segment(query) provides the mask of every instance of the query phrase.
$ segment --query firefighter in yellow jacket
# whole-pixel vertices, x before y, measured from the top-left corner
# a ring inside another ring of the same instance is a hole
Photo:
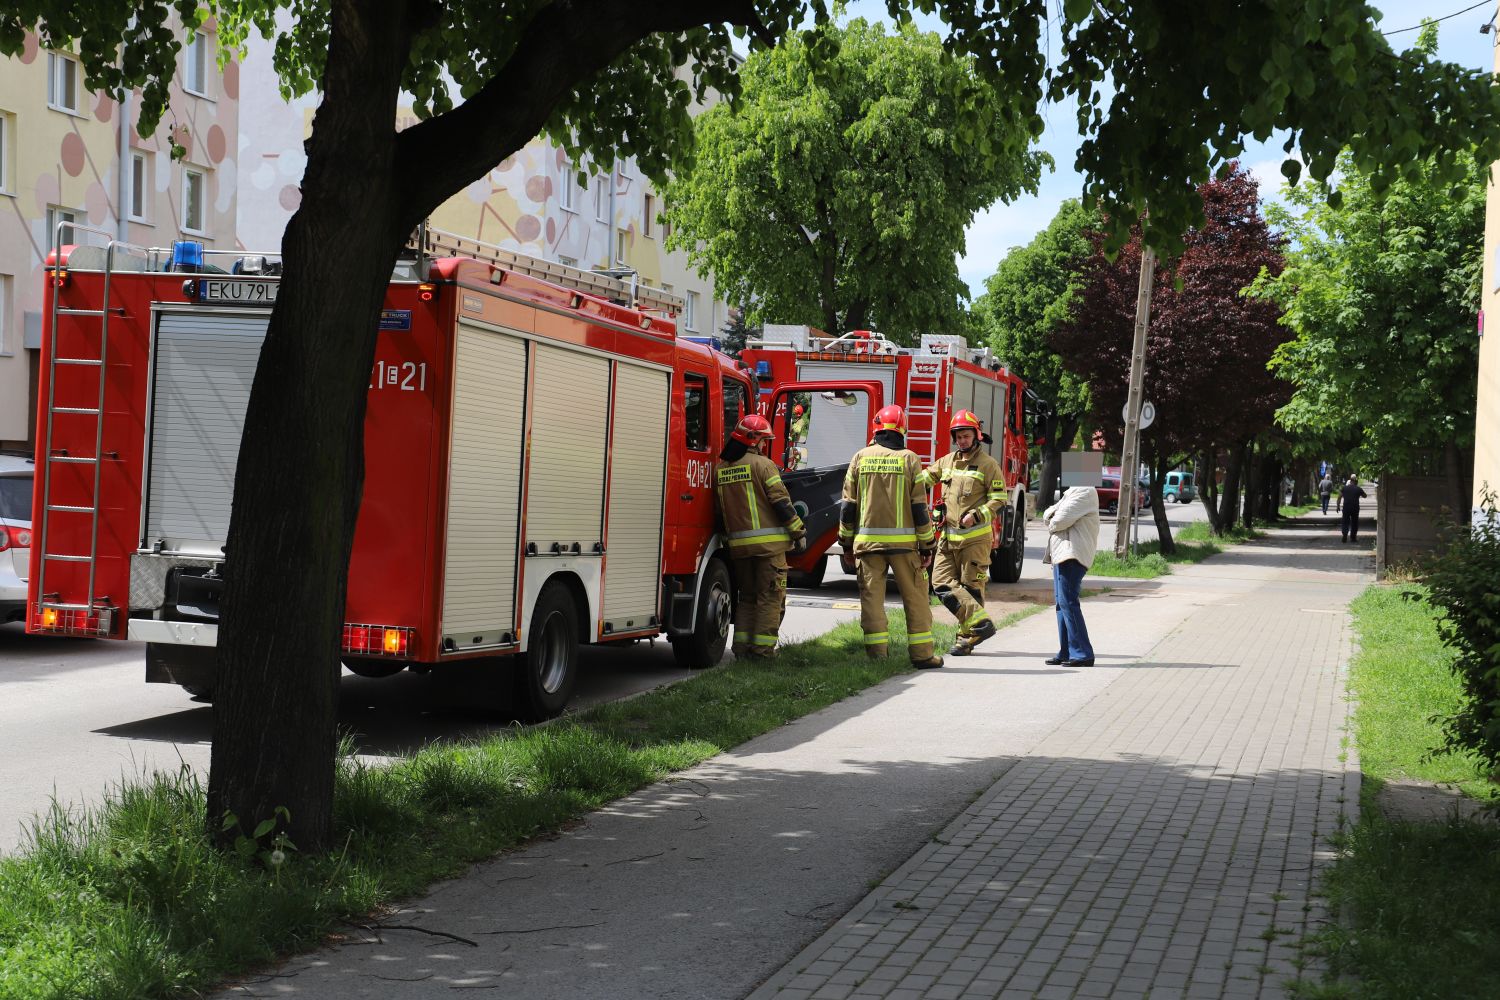
[[[787,568],[785,553],[802,539],[805,529],[774,464],[761,453],[773,434],[766,418],[750,414],[740,421],[721,453],[715,481],[719,517],[727,536],[738,592],[734,621],[733,651],[737,656],[774,657],[781,620],[785,611]]]
[[[949,425],[953,449],[924,470],[919,478],[924,487],[941,486],[943,518],[931,577],[935,594],[956,620],[960,630],[949,655],[968,655],[974,647],[996,634],[996,629],[984,607],[983,596],[991,558],[992,526],[1008,504],[1008,495],[999,463],[982,448],[980,419],[972,411],[960,410],[953,415]]]
[[[942,657],[934,655],[928,588],[923,555],[935,545],[935,531],[928,512],[926,487],[918,481],[921,471],[920,459],[905,447],[905,414],[900,406],[884,407],[876,416],[874,444],[857,452],[850,462],[843,489],[839,533],[840,542],[857,560],[861,603],[861,618],[866,654],[873,658],[885,656],[888,650],[887,618],[884,605],[887,567],[892,571],[903,600],[908,633],[908,652],[913,665],[919,668],[942,667]]]

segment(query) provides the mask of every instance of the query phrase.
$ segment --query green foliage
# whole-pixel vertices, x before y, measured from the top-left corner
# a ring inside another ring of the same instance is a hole
[[[972,312],[978,331],[1002,360],[1025,377],[1028,385],[1063,413],[1085,413],[1089,407],[1088,383],[1067,369],[1049,341],[1054,328],[1067,319],[1082,285],[1078,271],[1093,250],[1085,232],[1098,225],[1098,219],[1075,199],[1066,200],[1049,224],[1025,246],[1012,248],[985,283],[985,292],[975,301]]]
[[[742,71],[743,94],[735,107],[723,103],[698,118],[696,167],[674,179],[665,194],[672,231],[668,246],[686,251],[697,266],[714,271],[728,299],[752,304],[750,322],[807,323],[834,332],[874,327],[903,340],[916,332],[953,328],[960,322],[959,299],[968,296],[954,260],[975,213],[996,200],[1034,189],[1046,154],[1026,152],[1033,131],[1011,124],[1005,113],[1014,103],[977,77],[970,61],[945,52],[938,36],[906,26],[895,34],[857,19],[846,27],[823,27],[817,42],[837,47],[830,61],[822,62],[802,38],[788,38],[776,49],[751,56]]]
[[[1445,646],[1440,634],[1441,611],[1434,605],[1428,588],[1418,585],[1371,586],[1351,604],[1358,650],[1350,665],[1349,687],[1355,699],[1354,732],[1362,773],[1375,783],[1406,778],[1457,784],[1471,795],[1483,795],[1487,783],[1475,758],[1466,754],[1432,755],[1442,741],[1441,719],[1458,710],[1463,700],[1462,688],[1453,671],[1454,652]]]
[[[1444,752],[1478,757],[1490,771],[1500,771],[1500,519],[1497,515],[1495,493],[1485,489],[1475,525],[1458,533],[1444,554],[1432,562],[1427,577],[1432,603],[1445,612],[1438,625],[1442,643],[1456,653],[1451,667],[1463,688],[1463,705],[1443,720]]]
[[[1259,282],[1256,293],[1279,302],[1296,337],[1276,350],[1271,368],[1296,387],[1291,401],[1277,412],[1277,421],[1294,434],[1320,440],[1357,442],[1348,458],[1356,467],[1404,470],[1421,454],[1453,441],[1461,448],[1473,441],[1478,336],[1476,330],[1488,165],[1470,151],[1444,157],[1465,170],[1457,184],[1436,167],[1436,158],[1418,159],[1383,191],[1376,188],[1376,177],[1347,156],[1340,159],[1339,207],[1324,202],[1314,185],[1291,187],[1287,197],[1301,212],[1295,215],[1273,204],[1267,214],[1293,238],[1285,272]]]

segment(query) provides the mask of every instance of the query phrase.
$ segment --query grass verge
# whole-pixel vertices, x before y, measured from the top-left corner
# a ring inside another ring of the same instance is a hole
[[[1389,820],[1378,810],[1377,793],[1384,781],[1408,777],[1453,783],[1475,793],[1488,786],[1470,758],[1429,757],[1441,739],[1432,714],[1452,712],[1458,705],[1458,686],[1447,668],[1452,656],[1441,646],[1423,587],[1370,587],[1352,604],[1359,650],[1351,666],[1350,686],[1358,702],[1352,725],[1364,776],[1360,820],[1339,843],[1340,855],[1322,886],[1339,918],[1303,944],[1329,960],[1329,981],[1301,985],[1294,991],[1302,997],[1397,998],[1500,997],[1500,969],[1493,958],[1500,953],[1500,826],[1469,820],[1419,824]]]
[[[476,861],[561,828],[565,823],[616,798],[898,674],[907,673],[902,616],[892,613],[890,659],[866,660],[858,623],[844,624],[821,638],[785,647],[775,665],[733,661],[673,686],[589,710],[545,727],[515,730],[477,742],[435,745],[390,766],[372,767],[348,755],[339,761],[334,818],[341,849],[324,856],[218,853],[203,833],[204,789],[193,773],[160,774],[114,787],[98,809],[72,815],[56,809],[38,820],[24,851],[0,861],[0,996],[9,1000],[106,999],[183,995],[203,990],[228,976],[314,945],[347,921],[359,919]],[[1003,628],[1039,609],[1018,611],[996,623]],[[952,640],[952,627],[935,626],[940,644]]]
[[[1284,505],[1279,508],[1279,513],[1282,518],[1295,518],[1311,511],[1319,509],[1320,505],[1312,503],[1298,505]]]
[[[1163,556],[1159,540],[1144,541],[1138,546],[1134,554],[1124,559],[1117,558],[1112,551],[1100,551],[1090,569],[1092,575],[1144,579],[1170,574],[1172,565],[1197,563],[1231,545],[1259,535],[1238,525],[1225,536],[1214,536],[1207,522],[1198,521],[1187,524],[1173,533],[1176,552]]]

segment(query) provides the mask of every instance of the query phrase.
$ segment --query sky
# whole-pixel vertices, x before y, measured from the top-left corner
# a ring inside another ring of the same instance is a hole
[[[998,203],[978,215],[967,231],[967,253],[959,258],[960,275],[975,296],[983,292],[983,283],[1011,248],[1026,244],[1051,221],[1062,201],[1082,193],[1082,177],[1072,168],[1080,139],[1071,105],[1043,107],[1045,131],[1037,147],[1050,153],[1056,162],[1054,172],[1044,175],[1036,195],[1024,195],[1009,204]],[[1493,70],[1496,33],[1480,34],[1480,25],[1495,15],[1495,4],[1486,3],[1476,9],[1443,20],[1440,25],[1438,58],[1476,69]],[[1440,18],[1472,6],[1475,0],[1374,0],[1373,5],[1382,12],[1381,31],[1398,33],[1390,36],[1392,47],[1399,51],[1415,43],[1417,31],[1399,31],[1419,25],[1423,18]],[[1261,180],[1262,197],[1274,197],[1282,182],[1283,136],[1260,143],[1249,141],[1241,161]],[[858,0],[848,5],[848,16],[885,20],[885,0]],[[917,23],[926,30],[942,32],[944,26],[933,16],[918,16]],[[1051,0],[1054,11],[1061,6],[1060,0]],[[1049,32],[1056,45],[1057,31]]]

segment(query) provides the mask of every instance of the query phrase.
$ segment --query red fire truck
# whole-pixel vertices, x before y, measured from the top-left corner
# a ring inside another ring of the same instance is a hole
[[[731,576],[715,525],[712,474],[717,454],[754,391],[746,371],[723,353],[675,337],[677,296],[424,229],[386,293],[365,421],[365,485],[351,556],[342,647],[345,666],[367,677],[458,663],[513,672],[519,712],[537,718],[561,711],[575,683],[578,646],[666,635],[683,666],[708,667],[723,656],[732,610]],[[108,241],[107,246],[63,245],[49,257],[41,373],[28,630],[145,641],[147,681],[177,683],[197,695],[211,698],[224,554],[236,461],[251,381],[280,280],[274,257],[205,254],[197,243],[150,251]]]
[[[875,332],[855,331],[836,337],[806,326],[769,325],[739,356],[756,380],[760,409],[772,418],[777,435],[772,449],[788,483],[800,483],[804,495],[823,499],[810,501],[808,550],[788,557],[800,583],[816,587],[824,575],[827,552],[837,538],[836,500],[850,455],[868,443],[871,426],[857,400],[838,392],[785,393],[780,389],[813,380],[875,382],[886,398],[905,407],[908,423],[907,446],[927,464],[950,451],[949,421],[956,410],[972,410],[980,417],[990,441],[987,446],[1002,468],[1012,499],[1005,518],[995,521],[991,577],[1004,583],[1019,580],[1024,558],[1025,510],[1028,470],[1028,448],[1025,430],[1026,383],[991,357],[987,348],[971,350],[960,336],[924,334],[917,349],[901,347]]]

